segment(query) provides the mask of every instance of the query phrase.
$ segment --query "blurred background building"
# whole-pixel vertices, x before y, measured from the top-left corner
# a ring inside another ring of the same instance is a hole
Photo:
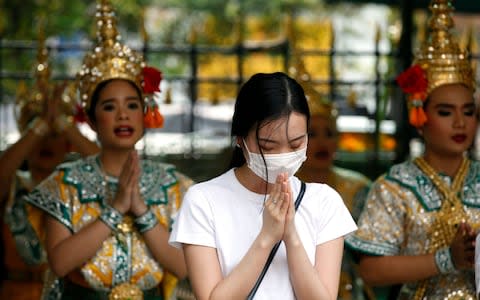
[[[149,131],[137,147],[143,154],[174,163],[187,174],[200,181],[218,174],[226,168],[232,143],[229,134],[235,96],[242,83],[256,72],[288,71],[292,53],[292,44],[288,37],[289,26],[293,26],[297,51],[301,54],[317,90],[338,106],[340,114],[338,124],[341,134],[337,159],[339,165],[359,170],[372,178],[383,172],[391,164],[421,152],[421,143],[406,122],[403,96],[394,83],[394,76],[411,64],[412,52],[424,38],[428,18],[427,1],[405,0],[362,1],[304,0],[273,0],[269,1],[215,0],[110,0],[117,10],[124,42],[143,53],[151,64],[161,69],[164,76],[157,99],[165,119],[165,126],[161,129]],[[91,23],[95,10],[96,1],[27,0],[23,1],[2,1],[0,9],[0,151],[18,139],[15,118],[15,97],[20,81],[30,82],[35,58],[39,23],[44,21],[54,80],[74,80],[81,63],[81,59],[95,37]],[[472,63],[480,61],[478,45],[480,38],[480,1],[458,0],[453,3],[456,8],[454,18],[461,45],[470,50]],[[94,133],[84,124],[80,127],[91,139],[95,139]],[[476,145],[473,154],[479,151]]]

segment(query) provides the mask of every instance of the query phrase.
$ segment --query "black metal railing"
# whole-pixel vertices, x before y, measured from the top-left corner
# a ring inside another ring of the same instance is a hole
[[[188,95],[190,102],[190,107],[188,123],[184,134],[188,134],[194,132],[195,116],[194,111],[198,98],[198,86],[202,83],[225,83],[235,85],[238,89],[245,80],[244,65],[246,56],[253,53],[265,53],[283,56],[283,71],[287,71],[292,53],[289,41],[285,39],[273,42],[257,43],[253,45],[240,42],[231,46],[207,46],[194,44],[182,46],[172,46],[144,44],[142,48],[136,50],[142,51],[145,57],[157,54],[170,54],[183,56],[187,62],[188,68],[187,74],[174,75],[164,74],[164,80],[171,82],[180,81],[188,84]],[[390,101],[384,97],[390,98],[395,97],[393,92],[389,93],[381,93],[386,88],[392,88],[394,83],[391,74],[380,71],[380,62],[385,59],[394,61],[392,65],[401,58],[396,51],[382,52],[379,46],[379,39],[376,38],[373,51],[354,52],[350,51],[342,51],[332,48],[328,50],[309,50],[297,51],[302,55],[328,58],[329,63],[328,78],[313,78],[312,82],[317,85],[323,85],[328,87],[328,98],[333,101],[337,100],[339,87],[346,86],[361,85],[373,89],[375,107],[379,108],[383,101]],[[4,40],[0,39],[0,104],[8,102],[8,98],[12,99],[13,95],[8,96],[4,88],[3,81],[8,80],[20,80],[31,79],[31,72],[7,69],[5,62],[10,58],[4,56],[5,50],[24,51],[35,51],[38,44],[34,41]],[[335,60],[340,57],[359,57],[362,56],[372,57],[374,61],[373,77],[359,80],[345,80],[338,78],[335,64]],[[226,77],[199,77],[200,55],[217,54],[230,55],[236,57],[236,65],[237,73]],[[379,143],[380,129],[380,123],[386,115],[379,115],[380,110],[376,109],[375,113],[369,117],[375,120],[375,128],[373,133],[375,142],[373,151],[366,155],[364,163],[375,167],[381,159],[378,155],[381,151]],[[59,53],[72,50],[84,52],[90,49],[91,45],[87,43],[64,43],[47,46],[51,51]],[[65,73],[53,76],[53,80],[74,79],[73,75]],[[3,127],[3,121],[0,114],[0,141],[6,133]],[[399,112],[392,111],[389,116],[398,122],[402,122],[402,118],[391,115]],[[480,61],[480,54],[473,54],[471,60]],[[195,146],[188,151],[196,152]],[[403,132],[397,132],[396,135],[406,134]],[[392,74],[396,74],[395,70],[390,70]],[[401,124],[397,124],[397,128],[402,128]],[[409,145],[398,145],[403,148]]]

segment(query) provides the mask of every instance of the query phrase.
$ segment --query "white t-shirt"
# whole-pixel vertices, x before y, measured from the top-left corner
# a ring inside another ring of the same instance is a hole
[[[170,244],[180,248],[182,243],[206,246],[216,248],[223,276],[227,276],[236,266],[246,253],[261,230],[262,224],[262,210],[266,195],[252,192],[239,183],[232,169],[227,172],[211,180],[193,185],[186,193],[177,219],[174,223],[170,238]],[[357,229],[356,225],[338,193],[327,185],[308,182],[304,196],[295,217],[295,225],[310,260],[314,265],[316,246],[345,235]],[[285,247],[282,243],[271,264],[256,294],[255,299],[295,299],[292,286],[290,282]],[[291,177],[290,183],[295,200],[300,189],[301,183],[296,177]]]

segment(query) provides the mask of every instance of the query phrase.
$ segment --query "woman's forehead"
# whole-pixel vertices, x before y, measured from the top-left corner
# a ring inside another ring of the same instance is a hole
[[[455,105],[457,101],[460,105],[470,102],[474,102],[473,92],[466,87],[460,84],[447,84],[449,85],[444,85],[437,88],[432,91],[429,96],[429,101],[446,102],[451,102]]]
[[[261,138],[278,139],[282,139],[286,138],[291,139],[305,134],[307,130],[306,117],[298,113],[294,112],[287,116],[283,116],[277,119],[266,121],[260,124],[258,132],[258,136]]]

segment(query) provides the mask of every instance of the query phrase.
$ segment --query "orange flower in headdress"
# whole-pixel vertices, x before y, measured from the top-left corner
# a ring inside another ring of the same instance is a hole
[[[163,116],[159,111],[158,106],[153,100],[151,101],[155,104],[147,104],[147,105],[144,117],[144,126],[147,128],[162,128],[163,126],[164,120]]]
[[[423,109],[423,104],[427,97],[427,91],[428,83],[425,72],[419,65],[415,64],[400,74],[396,79],[396,81],[404,93],[409,94],[408,98],[409,120],[410,124],[418,128],[424,125],[427,119],[426,115]]]

